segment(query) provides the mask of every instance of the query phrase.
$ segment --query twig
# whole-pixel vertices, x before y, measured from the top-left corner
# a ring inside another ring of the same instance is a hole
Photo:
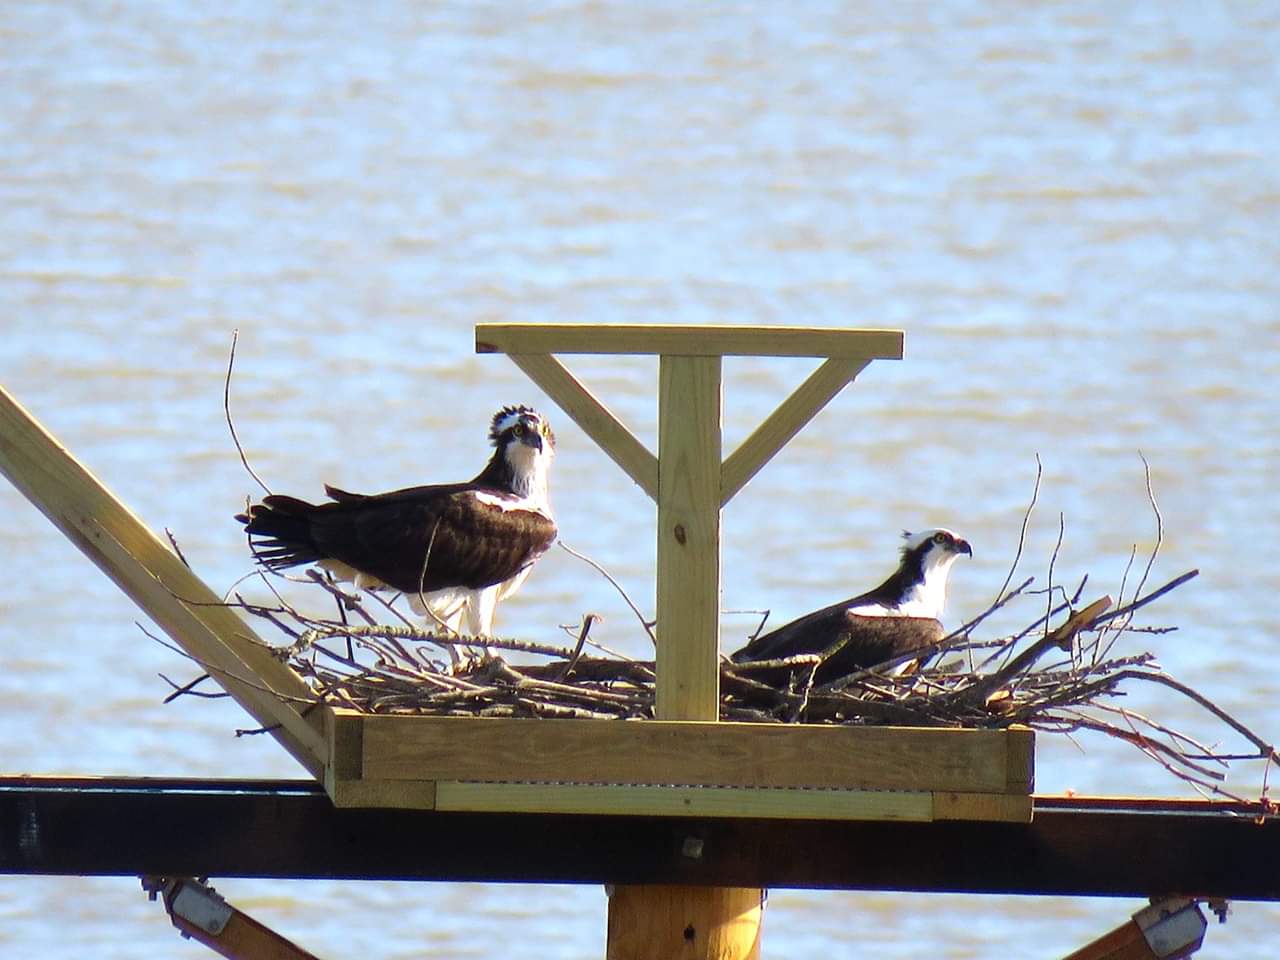
[[[974,701],[984,700],[992,692],[1029,667],[1052,647],[1063,648],[1064,644],[1069,645],[1079,631],[1092,625],[1097,617],[1111,605],[1111,597],[1104,597],[1095,601],[1083,610],[1074,614],[1063,624],[1037,641],[999,670],[976,683],[965,691],[965,697]]]
[[[165,526],[164,531],[170,544],[179,560],[189,569],[191,569],[191,565],[185,556],[171,528]]]
[[[1135,597],[1140,595],[1162,546],[1164,537],[1163,518],[1154,494],[1150,465],[1143,453],[1139,450],[1138,454],[1143,463],[1145,484],[1148,500],[1156,519],[1156,540],[1153,546],[1143,573],[1135,589]]]
[[[1054,571],[1065,533],[1065,515],[1060,511],[1057,539],[1049,560],[1047,575],[1047,583],[1046,590],[1048,607],[1044,619],[1046,631],[1048,631],[1048,623],[1053,611]]]
[[[188,695],[208,699],[219,699],[231,697],[229,693],[222,691],[201,691],[194,689],[201,683],[212,678],[208,673],[202,674],[185,685],[179,685],[164,674],[160,672],[159,677],[175,691],[163,699],[162,704],[167,704],[181,696]]]
[[[149,638],[170,650],[191,661],[209,673],[214,674],[258,691],[275,697],[283,702],[301,704],[311,707],[316,706],[317,700],[283,694],[249,678],[243,677],[194,656],[175,644],[166,641],[147,630],[141,623],[135,621],[135,625]]]
[[[1005,580],[997,594],[996,598],[992,605],[993,609],[999,605],[1014,576],[1022,556],[1030,520],[1037,501],[1043,472],[1042,463],[1038,451],[1035,455],[1036,467],[1036,475],[1031,498],[1023,515],[1015,556]]]
[[[647,620],[619,582],[598,563],[592,559],[568,546],[563,540],[559,540],[557,545],[572,556],[586,563],[603,576],[616,590],[638,619],[655,648],[657,641],[653,629],[655,621]]]
[[[1143,607],[1199,575],[1199,569],[1194,569],[1177,577],[1151,593],[1146,595],[1100,617],[1095,622],[1095,626],[1101,626],[1117,618],[1131,613]]]
[[[1203,695],[1186,685],[1165,674],[1124,670],[1116,675],[1117,680],[1130,678],[1147,680],[1166,686],[1179,692],[1211,713],[1234,730],[1273,760],[1280,760],[1274,746],[1261,737],[1244,724]]]
[[[232,339],[224,385],[223,405],[225,417],[233,443],[238,453],[243,466],[248,473],[259,485],[267,495],[271,494],[270,488],[263,482],[250,465],[236,432],[230,408],[230,389],[235,358],[236,347],[238,340],[238,329],[234,329],[232,335]]]
[[[601,619],[598,615],[589,612],[583,619],[577,642],[572,652],[558,678],[562,680],[570,674],[580,658],[591,628],[593,624]]]

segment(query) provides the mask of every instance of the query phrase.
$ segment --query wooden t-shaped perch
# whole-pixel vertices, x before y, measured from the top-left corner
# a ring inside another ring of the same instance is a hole
[[[718,644],[720,561],[720,510],[794,435],[874,359],[901,359],[904,336],[901,331],[720,326],[530,324],[477,324],[476,351],[507,353],[658,505],[656,600],[658,647],[656,657],[656,715],[660,719],[713,721],[718,717]],[[825,361],[727,459],[721,460],[722,358],[729,355],[821,357]],[[654,455],[552,355],[557,353],[659,355],[658,455]]]
[[[477,352],[506,352],[658,505],[656,596],[656,718],[662,720],[716,722],[719,712],[720,510],[758,470],[874,358],[900,359],[904,335],[897,331],[704,326],[562,325],[478,324]],[[759,956],[762,891],[750,888],[618,886],[610,896],[607,955],[610,960],[645,960],[676,956],[709,960],[748,960]],[[825,362],[726,459],[722,460],[722,358],[727,355],[822,357]],[[658,453],[654,455],[554,357],[556,353],[658,354]]]

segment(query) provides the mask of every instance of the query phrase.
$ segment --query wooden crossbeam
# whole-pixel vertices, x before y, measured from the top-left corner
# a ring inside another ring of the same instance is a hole
[[[67,537],[265,728],[311,773],[320,775],[327,750],[319,716],[309,720],[303,713],[315,698],[303,682],[280,661],[263,641],[146,526],[26,411],[7,391],[0,387],[0,471]]]
[[[904,334],[899,330],[810,328],[786,326],[758,327],[725,325],[482,323],[476,325],[476,349],[478,353],[631,354],[677,356],[718,356],[839,357],[863,359],[902,359]]]

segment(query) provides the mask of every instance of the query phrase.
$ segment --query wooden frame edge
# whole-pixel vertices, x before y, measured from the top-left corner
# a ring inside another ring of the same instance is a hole
[[[835,357],[902,360],[905,332],[888,328],[837,328],[712,324],[580,324],[558,323],[477,323],[476,328],[476,353],[537,354],[575,353],[686,356],[786,356]]]
[[[810,790],[783,788],[693,787],[650,785],[522,783],[483,783],[460,781],[436,782],[435,809],[443,811],[496,812],[631,816],[710,817],[817,820],[887,820],[925,822],[933,818],[934,802],[932,794],[922,791]]]

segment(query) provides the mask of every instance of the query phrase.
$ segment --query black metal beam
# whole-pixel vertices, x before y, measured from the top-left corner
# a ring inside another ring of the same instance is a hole
[[[437,881],[673,883],[743,886],[1105,896],[1177,894],[1280,901],[1280,820],[1249,817],[1221,805],[1039,801],[1032,824],[945,822],[928,824],[510,814],[470,814],[385,810],[337,810],[312,782],[232,782],[0,777],[0,874],[212,876],[433,880]]]

